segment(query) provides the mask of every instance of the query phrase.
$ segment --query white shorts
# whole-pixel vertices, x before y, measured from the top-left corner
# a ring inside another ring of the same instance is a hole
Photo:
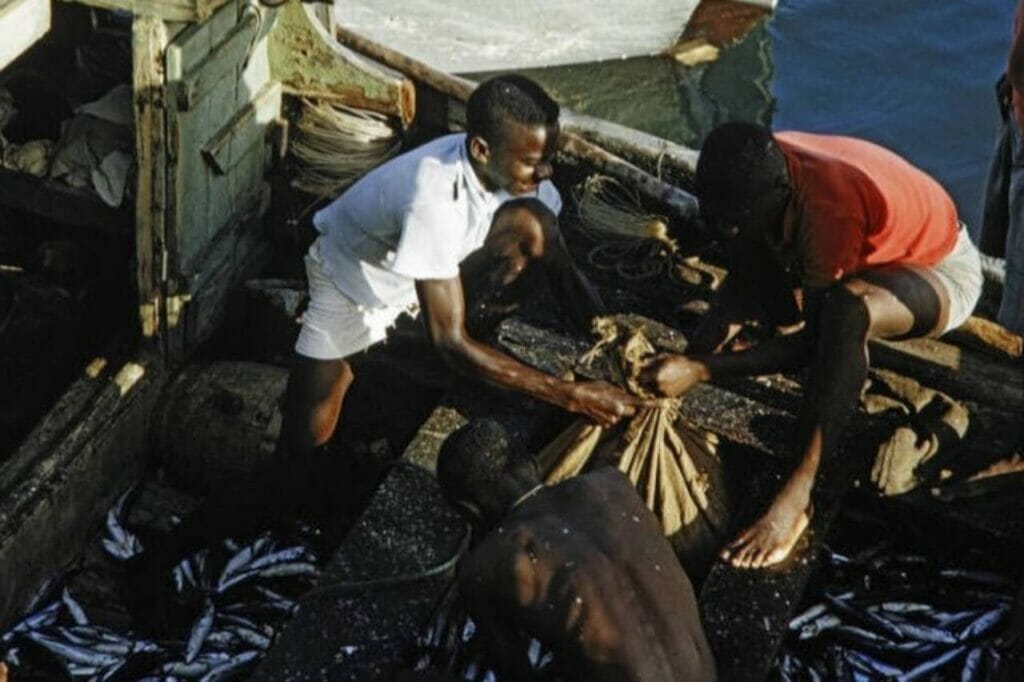
[[[388,329],[393,326],[398,316],[404,312],[414,312],[415,305],[409,308],[384,306],[378,307],[366,306],[358,303],[340,291],[323,271],[318,249],[319,239],[310,248],[305,257],[310,299],[308,306],[302,317],[301,329],[295,345],[296,353],[313,359],[329,360],[346,358],[386,338]]]
[[[957,241],[952,251],[941,261],[928,269],[940,282],[946,290],[950,302],[949,317],[943,333],[956,328],[963,324],[972,313],[981,295],[983,284],[983,278],[979,253],[969,236],[965,227],[961,224]]]

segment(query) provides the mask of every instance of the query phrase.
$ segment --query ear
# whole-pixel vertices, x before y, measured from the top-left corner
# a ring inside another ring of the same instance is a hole
[[[469,140],[469,151],[474,160],[482,164],[486,164],[489,158],[491,152],[491,148],[488,142],[482,136],[474,135]]]

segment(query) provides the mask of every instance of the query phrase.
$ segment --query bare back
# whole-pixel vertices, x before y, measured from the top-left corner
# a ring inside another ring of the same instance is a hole
[[[624,475],[612,467],[592,472],[542,490],[522,503],[473,552],[460,566],[459,585],[482,629],[507,634],[509,640],[533,636],[554,651],[562,673],[567,679],[661,681],[714,680],[714,665],[700,621],[692,586],[656,522]],[[523,670],[508,662],[509,650],[523,643],[506,641],[497,645],[505,650],[503,672]]]

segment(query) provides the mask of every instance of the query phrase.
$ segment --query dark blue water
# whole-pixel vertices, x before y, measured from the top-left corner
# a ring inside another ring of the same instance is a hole
[[[668,58],[645,58],[528,71],[568,107],[655,133],[697,148],[711,127],[729,120],[752,120],[778,128],[859,136],[890,147],[936,177],[952,194],[965,221],[975,223],[997,121],[993,90],[1008,51],[1015,0],[781,0],[774,15],[711,63],[687,69]]]
[[[783,0],[767,26],[775,72],[769,87],[774,99],[773,126],[777,129],[799,129],[815,132],[848,134],[869,139],[893,149],[933,175],[951,192],[963,217],[969,222],[977,221],[982,187],[998,119],[993,98],[993,84],[1005,65],[1015,0],[863,0]]]

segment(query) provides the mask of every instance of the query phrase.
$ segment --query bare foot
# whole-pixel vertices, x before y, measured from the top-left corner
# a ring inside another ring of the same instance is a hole
[[[761,568],[779,563],[787,557],[808,525],[812,512],[812,507],[802,495],[787,495],[785,489],[773,502],[771,506],[759,519],[722,550],[720,557],[738,568]]]

